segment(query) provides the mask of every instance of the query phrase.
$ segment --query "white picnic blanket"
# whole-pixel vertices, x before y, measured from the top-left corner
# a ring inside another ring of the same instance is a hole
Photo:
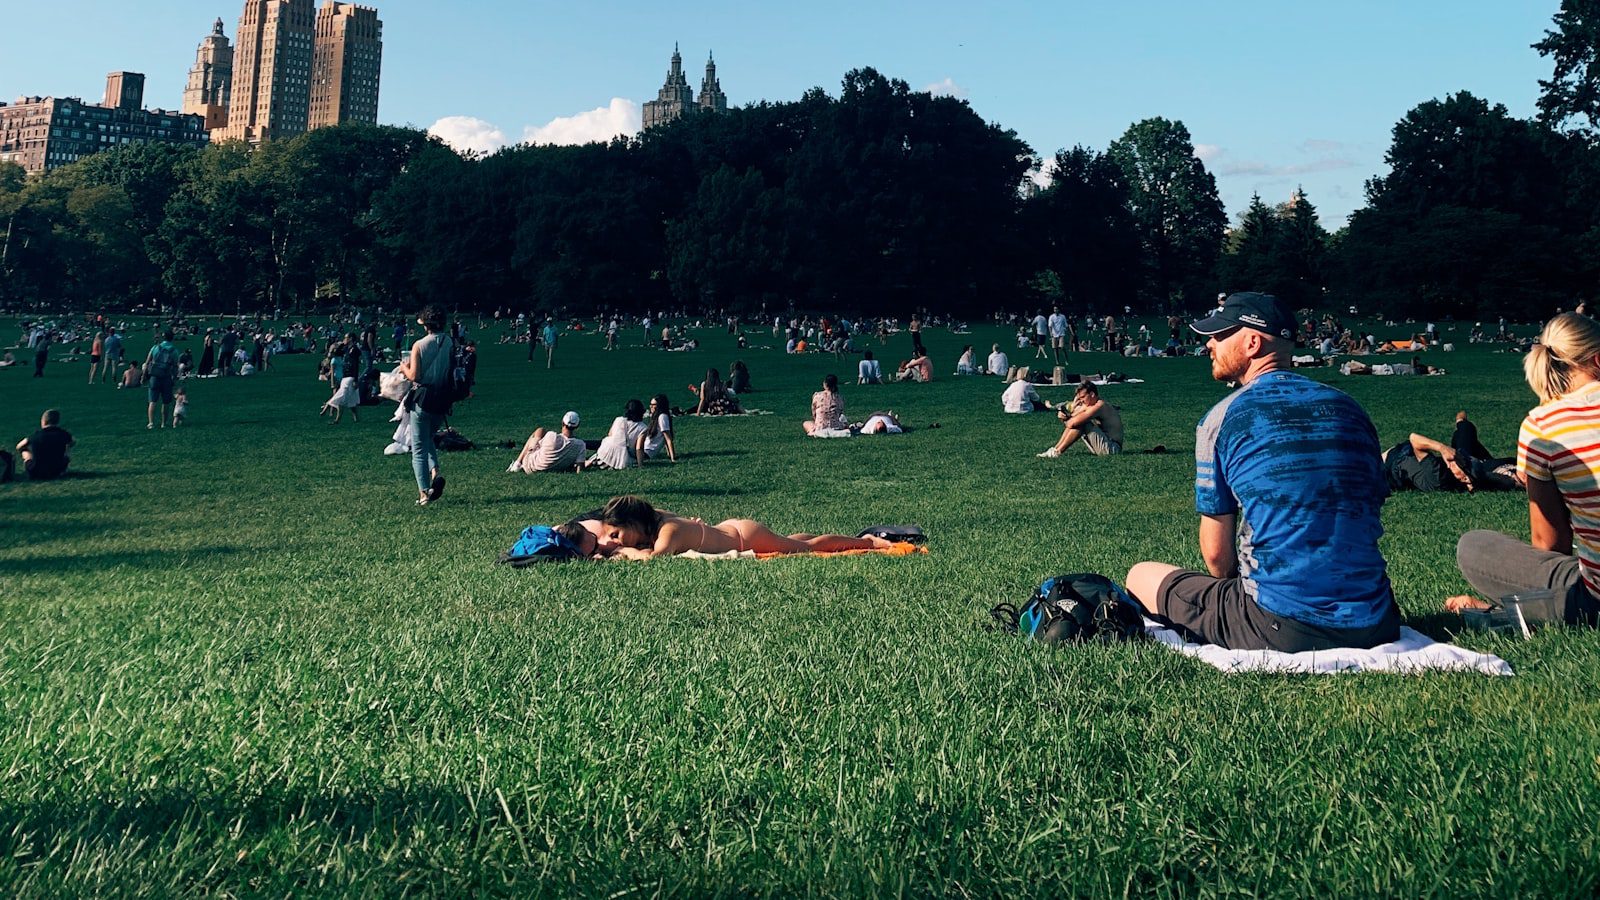
[[[827,429],[819,428],[812,431],[809,436],[815,438],[846,438],[850,437],[854,434],[849,428],[839,429]]]
[[[1499,657],[1436,641],[1408,627],[1401,627],[1398,641],[1367,649],[1346,648],[1295,653],[1266,650],[1233,650],[1217,646],[1188,643],[1173,630],[1146,619],[1145,628],[1148,636],[1178,652],[1205,662],[1224,672],[1255,672],[1325,674],[1363,671],[1407,674],[1425,671],[1474,671],[1493,676],[1509,676],[1514,674],[1511,666]]]

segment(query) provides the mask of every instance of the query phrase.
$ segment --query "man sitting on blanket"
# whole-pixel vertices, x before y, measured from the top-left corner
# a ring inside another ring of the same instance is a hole
[[[1220,311],[1190,327],[1208,338],[1214,379],[1242,385],[1210,410],[1197,428],[1196,505],[1200,515],[1199,543],[1209,575],[1158,562],[1139,562],[1128,574],[1127,587],[1151,614],[1169,620],[1186,639],[1237,649],[1266,649],[1290,652],[1346,647],[1368,648],[1398,639],[1399,616],[1379,546],[1381,505],[1388,494],[1374,425],[1350,396],[1289,370],[1296,318],[1285,304],[1268,294],[1242,293],[1229,296]]]
[[[614,497],[601,511],[602,533],[600,543],[618,545],[611,555],[615,558],[641,560],[693,551],[710,554],[749,550],[761,554],[795,554],[890,548],[894,542],[874,536],[856,537],[805,534],[779,535],[763,524],[750,519],[730,519],[713,526],[698,520],[680,517],[658,510],[637,496]]]

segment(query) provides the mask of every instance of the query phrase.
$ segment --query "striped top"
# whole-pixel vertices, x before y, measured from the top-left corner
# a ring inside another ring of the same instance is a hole
[[[1593,383],[1533,409],[1521,424],[1518,440],[1517,469],[1525,478],[1555,482],[1569,510],[1574,552],[1580,563],[1580,574],[1592,594],[1600,595],[1600,383]]]

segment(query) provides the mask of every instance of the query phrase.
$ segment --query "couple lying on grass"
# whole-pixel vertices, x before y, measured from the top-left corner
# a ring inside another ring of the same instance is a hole
[[[639,497],[623,496],[613,498],[602,508],[585,513],[555,528],[556,533],[571,543],[583,557],[641,560],[693,551],[709,554],[750,551],[760,554],[798,554],[855,550],[878,550],[890,548],[897,541],[864,531],[860,536],[798,534],[781,535],[759,522],[748,519],[728,519],[714,525],[656,508]],[[905,529],[887,529],[894,533]]]

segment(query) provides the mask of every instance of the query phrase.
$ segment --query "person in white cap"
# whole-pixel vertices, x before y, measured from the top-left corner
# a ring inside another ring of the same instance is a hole
[[[542,427],[535,430],[507,471],[531,474],[535,472],[554,471],[574,471],[578,469],[587,449],[584,441],[576,438],[575,433],[581,423],[577,411],[569,411],[564,414],[560,431],[548,431]]]

